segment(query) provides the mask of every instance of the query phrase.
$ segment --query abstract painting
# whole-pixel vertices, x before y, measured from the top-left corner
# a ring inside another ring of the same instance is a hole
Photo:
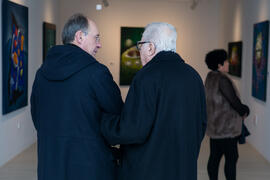
[[[269,28],[269,21],[266,21],[255,24],[254,25],[253,48],[252,79],[252,96],[263,101],[266,101],[266,96],[267,78],[267,74],[268,54],[268,48]]]
[[[230,42],[228,45],[228,49],[229,55],[228,60],[229,58],[229,74],[239,77],[241,77],[241,66],[242,50],[242,42]]]
[[[121,49],[120,56],[121,60],[120,61],[120,85],[130,85],[134,76],[138,70],[139,71],[142,67],[142,66],[140,58],[140,54],[136,46],[137,41],[140,41],[144,30],[144,28],[134,27],[121,27]]]
[[[55,46],[56,42],[56,25],[54,24],[49,23],[45,22],[43,22],[43,61],[44,61],[47,55],[48,50],[52,47]]]
[[[28,39],[28,8],[24,6],[11,2],[4,0],[2,7],[2,23],[3,21],[2,30],[2,40],[3,56],[2,60],[3,76],[3,114],[6,114],[27,105],[28,97]]]

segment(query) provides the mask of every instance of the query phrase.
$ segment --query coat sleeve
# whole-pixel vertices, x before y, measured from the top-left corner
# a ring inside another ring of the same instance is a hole
[[[37,117],[37,109],[36,111],[37,106],[36,102],[37,96],[37,74],[33,84],[32,89],[30,100],[31,107],[30,111],[31,109],[31,114],[33,123],[37,131],[38,128]]]
[[[96,99],[97,100],[100,107],[104,113],[119,114],[121,114],[120,113],[122,109],[123,103],[120,90],[116,83],[115,83],[111,74],[109,70],[104,66],[98,70],[98,71],[91,79],[94,83],[91,82],[95,95]]]
[[[195,103],[193,107],[190,108],[196,108],[195,114],[197,114],[196,119],[197,124],[197,128],[196,130],[194,129],[196,131],[197,137],[197,158],[198,158],[202,141],[205,136],[205,134],[207,127],[207,111],[206,104],[205,89],[202,81],[199,75],[198,76],[198,83],[195,81],[193,81],[194,85],[196,82],[197,86],[194,88],[199,91],[198,95],[200,96],[196,97],[195,97],[198,101],[197,107]],[[195,141],[194,142],[195,144]]]
[[[146,140],[150,133],[153,126],[154,121],[156,113],[157,99],[157,94],[158,88],[154,85],[152,81],[147,82],[147,80],[136,80],[136,77],[132,83],[129,90],[123,110],[121,115],[104,114],[102,119],[102,123],[101,130],[106,140],[112,145],[117,144],[141,144]]]
[[[201,121],[202,127],[201,125],[202,129],[200,135],[200,145],[205,135],[206,130],[207,126],[207,114],[206,105],[205,90],[203,86],[203,84],[200,93],[201,91]]]

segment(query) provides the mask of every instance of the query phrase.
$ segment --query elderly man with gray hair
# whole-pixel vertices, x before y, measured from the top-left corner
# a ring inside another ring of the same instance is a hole
[[[110,144],[121,144],[122,156],[120,167],[119,176],[120,180],[181,180],[197,180],[197,160],[200,149],[201,142],[204,136],[206,127],[206,110],[204,88],[203,83],[198,73],[190,66],[186,64],[176,52],[176,44],[177,34],[175,29],[172,25],[165,23],[152,23],[146,26],[141,40],[136,44],[140,52],[143,68],[136,75],[133,80],[128,93],[124,107],[120,116],[107,113],[102,117],[102,132],[104,136]]]

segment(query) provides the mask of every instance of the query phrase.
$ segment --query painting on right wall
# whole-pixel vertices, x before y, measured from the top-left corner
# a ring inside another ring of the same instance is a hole
[[[265,101],[266,101],[266,97],[267,77],[267,73],[268,53],[268,47],[269,27],[269,21],[266,21],[255,24],[254,23],[253,49],[253,53],[252,74],[252,96],[260,100]]]

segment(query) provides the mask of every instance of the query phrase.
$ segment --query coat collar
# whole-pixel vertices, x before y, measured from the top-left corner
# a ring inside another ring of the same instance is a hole
[[[162,61],[166,61],[179,60],[183,62],[185,61],[176,53],[172,51],[162,51],[158,53],[144,66],[146,67],[150,66],[155,63]]]

